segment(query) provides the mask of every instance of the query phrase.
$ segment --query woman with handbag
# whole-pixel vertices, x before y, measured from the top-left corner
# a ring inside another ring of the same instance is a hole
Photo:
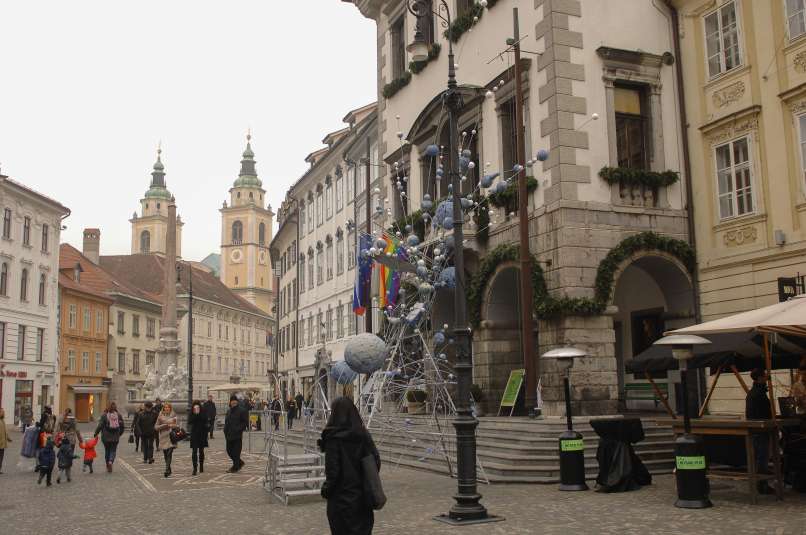
[[[159,440],[159,446],[162,450],[165,463],[165,467],[164,478],[171,476],[171,464],[173,451],[177,445],[171,439],[171,431],[177,428],[177,418],[173,411],[170,403],[165,402],[162,407],[162,411],[157,420],[157,424],[155,428],[158,432]]]
[[[200,400],[195,400],[192,405],[191,412],[188,417],[188,424],[190,427],[190,446],[192,450],[192,454],[193,476],[197,475],[197,470],[202,473],[204,472],[204,459],[205,461],[204,449],[208,447],[207,430],[208,420],[206,412],[203,409]]]
[[[368,535],[372,533],[374,522],[373,509],[380,509],[385,502],[378,475],[381,463],[379,453],[356,408],[351,399],[342,396],[332,403],[330,417],[319,441],[320,448],[325,454],[325,470],[326,480],[320,493],[327,501],[327,515],[332,535]]]

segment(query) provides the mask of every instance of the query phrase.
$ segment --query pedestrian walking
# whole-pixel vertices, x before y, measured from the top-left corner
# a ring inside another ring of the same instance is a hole
[[[213,439],[214,430],[216,418],[217,411],[215,403],[212,394],[208,394],[207,401],[204,403],[203,408],[204,415],[207,421],[207,425],[209,432],[209,438]]]
[[[304,398],[301,392],[297,392],[295,399],[297,411],[297,418],[299,419],[303,417],[304,403]]]
[[[33,411],[30,405],[23,405],[20,410],[20,419],[21,431],[24,432],[26,428],[32,425],[33,421]]]
[[[296,405],[294,398],[289,396],[287,403],[287,412],[288,430],[292,429],[293,425],[293,421],[296,415],[297,410]]]
[[[43,478],[46,478],[47,486],[51,486],[51,481],[52,473],[56,460],[56,454],[54,450],[54,443],[52,437],[48,437],[45,446],[39,450],[37,457],[37,470],[39,471],[39,475],[37,483],[41,484]]]
[[[208,421],[201,402],[197,400],[192,405],[191,412],[188,417],[188,423],[190,427],[190,444],[192,453],[193,477],[199,472],[204,473],[204,461],[205,459],[204,450],[208,445]]]
[[[42,433],[53,434],[56,428],[56,418],[52,411],[52,408],[49,406],[45,406],[39,421],[38,421],[37,425]]]
[[[243,408],[239,403],[238,399],[234,394],[230,396],[229,409],[225,418],[224,433],[226,444],[226,450],[228,455],[232,461],[232,465],[227,471],[231,473],[238,472],[245,464],[241,458],[242,444],[242,436],[249,423],[248,418],[248,411]]]
[[[76,420],[70,408],[65,410],[61,419],[57,426],[57,432],[60,433],[69,440],[74,447],[83,440],[81,435],[76,426]]]
[[[57,484],[61,483],[62,476],[65,476],[67,482],[71,482],[71,469],[73,464],[73,460],[75,456],[75,451],[73,446],[68,440],[62,439],[57,455],[59,473],[56,480]]]
[[[5,410],[2,408],[0,408],[0,474],[2,474],[2,468],[4,456],[5,449],[7,448],[9,442],[11,442],[11,438],[9,437],[5,421]]]
[[[137,426],[139,430],[142,445],[143,463],[153,464],[154,449],[156,432],[155,428],[158,416],[152,403],[149,400],[145,405],[144,409],[137,421]]]
[[[89,469],[90,474],[94,473],[93,468],[94,459],[98,456],[95,450],[99,439],[96,437],[79,443],[79,447],[84,450],[82,470],[82,473]]]
[[[135,413],[132,421],[132,425],[131,432],[134,438],[135,450],[137,452],[139,451],[141,439],[140,429],[138,423],[139,419],[142,414],[144,409],[142,405],[140,405]]]
[[[351,399],[339,396],[332,404],[330,417],[319,441],[320,448],[325,454],[325,480],[320,494],[327,500],[327,515],[332,535],[368,535],[372,533],[374,522],[374,514],[364,490],[364,480],[361,460],[370,454],[374,457],[379,471],[381,465],[379,453],[356,408]]]
[[[112,472],[112,467],[116,457],[116,452],[120,438],[124,431],[124,422],[122,417],[117,410],[116,403],[112,402],[107,410],[101,417],[94,433],[95,438],[100,434],[105,451],[105,461],[107,472]]]
[[[272,420],[275,431],[279,430],[280,415],[282,411],[282,407],[278,396],[275,395],[270,407],[272,415]]]
[[[162,406],[162,412],[157,419],[157,424],[155,428],[158,433],[160,447],[163,453],[165,464],[165,468],[164,477],[168,477],[172,474],[171,467],[173,452],[176,446],[171,440],[170,435],[172,429],[177,428],[177,418],[172,409],[171,404],[166,402]]]

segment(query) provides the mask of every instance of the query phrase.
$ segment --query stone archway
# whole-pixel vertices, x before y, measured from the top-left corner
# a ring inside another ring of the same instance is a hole
[[[614,306],[613,322],[619,405],[621,409],[636,410],[661,410],[645,377],[637,377],[625,373],[626,362],[646,349],[666,331],[692,324],[696,316],[691,277],[687,268],[679,259],[668,253],[650,250],[635,253],[621,263],[614,277],[614,285],[610,304]],[[674,390],[664,374],[655,381],[663,389],[668,389],[674,399]]]

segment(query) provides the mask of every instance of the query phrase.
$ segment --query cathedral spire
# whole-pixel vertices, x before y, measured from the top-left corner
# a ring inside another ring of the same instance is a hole
[[[254,153],[251,147],[251,130],[246,134],[247,141],[246,148],[242,154],[241,167],[238,179],[234,182],[234,187],[262,187],[262,183],[258,178],[255,166]]]
[[[171,195],[166,186],[165,177],[164,166],[161,160],[161,155],[162,151],[160,142],[157,151],[157,159],[153,166],[153,170],[151,174],[152,178],[149,189],[146,193],[144,197],[149,198],[153,197],[158,198],[170,199]]]

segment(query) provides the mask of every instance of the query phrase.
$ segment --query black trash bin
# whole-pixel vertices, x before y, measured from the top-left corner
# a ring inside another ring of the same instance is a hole
[[[597,486],[596,490],[600,492],[623,492],[636,490],[643,486],[651,484],[651,475],[634,450],[633,445],[645,439],[644,431],[640,419],[636,418],[591,419],[590,424],[600,438],[597,454],[597,459],[599,470],[596,480]]]

